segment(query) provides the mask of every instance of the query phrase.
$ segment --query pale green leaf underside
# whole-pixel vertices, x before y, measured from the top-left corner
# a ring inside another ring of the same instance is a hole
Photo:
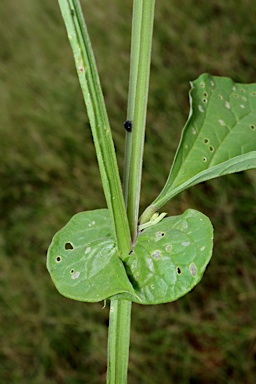
[[[168,180],[164,188],[152,205],[158,209],[174,196],[189,187],[203,181],[226,174],[256,168],[256,84],[239,84],[226,77],[219,77],[203,74],[198,79],[191,83],[192,88],[190,92],[190,116],[183,130],[181,139]]]
[[[47,267],[54,283],[59,292],[64,296],[79,301],[97,302],[105,299],[120,292],[128,292],[133,293],[132,287],[127,277],[125,269],[118,255],[112,228],[109,211],[105,209],[83,212],[74,215],[66,226],[56,233],[49,248],[47,256]]]

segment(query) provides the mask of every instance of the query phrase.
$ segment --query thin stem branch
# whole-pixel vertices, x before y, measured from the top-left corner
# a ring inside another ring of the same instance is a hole
[[[73,52],[76,67],[89,118],[97,156],[104,191],[108,208],[111,214],[120,258],[125,258],[129,254],[130,248],[130,234],[122,190],[113,141],[98,74],[94,56],[86,26],[84,20],[79,0],[58,0],[66,27],[68,36]]]

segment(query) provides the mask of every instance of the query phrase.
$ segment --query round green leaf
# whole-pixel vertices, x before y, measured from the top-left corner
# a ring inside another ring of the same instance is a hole
[[[159,223],[148,228],[138,235],[133,251],[126,263],[126,269],[130,280],[135,290],[136,297],[124,294],[118,295],[118,298],[125,298],[143,304],[156,304],[174,301],[189,292],[201,279],[212,254],[213,240],[213,229],[210,221],[203,213],[190,209],[179,216],[169,217],[164,219]]]
[[[66,226],[56,233],[49,248],[47,256],[47,267],[54,283],[57,289],[62,295],[75,300],[93,302],[101,301],[119,293],[125,292],[134,293],[133,288],[129,281],[123,264],[119,258],[115,242],[109,213],[107,209],[101,209],[92,211],[82,212],[73,216]]]

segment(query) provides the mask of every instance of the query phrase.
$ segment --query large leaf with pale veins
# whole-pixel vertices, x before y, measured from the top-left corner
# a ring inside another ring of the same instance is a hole
[[[138,236],[131,254],[127,256],[124,265],[118,257],[118,253],[115,243],[108,210],[103,209],[76,214],[54,237],[48,251],[47,260],[47,266],[55,286],[62,295],[80,301],[96,302],[112,297],[134,301],[143,304],[155,304],[173,301],[186,294],[200,281],[212,254],[213,232],[209,219],[201,213],[194,210],[188,210],[180,216],[169,217],[154,225],[142,231]]]
[[[137,297],[125,294],[118,295],[119,298],[129,298],[133,301],[143,304],[155,304],[171,302],[188,293],[201,279],[212,254],[213,240],[213,229],[209,219],[201,213],[195,210],[189,209],[181,215],[165,218],[161,222],[146,229],[137,237],[134,249],[125,264],[126,269],[135,291]]]
[[[157,210],[173,197],[187,188],[200,182],[230,173],[256,168],[256,84],[239,84],[226,77],[219,77],[203,74],[198,79],[191,83],[192,88],[190,92],[190,115],[183,131],[181,139],[168,180],[164,188],[152,205]]]
[[[49,248],[47,256],[47,267],[54,283],[59,292],[64,296],[75,300],[93,302],[101,301],[121,292],[128,292],[133,293],[133,289],[127,277],[123,264],[119,258],[115,242],[109,213],[107,209],[101,209],[92,211],[82,212],[73,216],[66,226],[56,233]]]

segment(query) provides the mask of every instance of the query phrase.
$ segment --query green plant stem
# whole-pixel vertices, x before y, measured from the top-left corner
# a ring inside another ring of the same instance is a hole
[[[131,78],[130,83],[128,107],[128,118],[132,120],[132,130],[131,134],[127,134],[125,168],[126,175],[125,178],[125,187],[128,219],[131,232],[131,236],[133,240],[136,238],[139,209],[140,192],[141,186],[142,164],[144,148],[145,130],[147,107],[150,67],[152,41],[154,16],[155,0],[134,0],[133,27],[131,54],[131,67],[130,74]]]
[[[150,0],[143,1],[139,0],[134,0],[133,7],[133,20],[131,52],[130,76],[127,119],[132,121],[132,132],[126,134],[126,147],[124,181],[124,193],[127,209],[130,229],[133,238],[136,236],[139,204],[142,162],[144,143],[147,101],[151,51],[153,26],[154,8],[154,1]],[[109,337],[108,352],[108,384],[125,384],[127,381],[127,375],[130,335],[131,301],[111,300],[110,311]]]
[[[78,0],[59,0],[60,6],[75,60],[76,67],[90,122],[105,194],[108,207],[112,215],[117,240],[117,244],[121,257],[127,257],[130,250],[130,233],[116,160],[115,152],[99,79],[95,62],[87,30],[84,21],[80,4]],[[131,302],[127,301],[112,299],[110,306],[110,316],[108,354],[108,370],[107,379],[109,383],[125,383],[127,378],[127,373],[129,349],[131,306]]]
[[[143,2],[140,0],[134,0],[133,6],[132,31],[131,45],[130,64],[129,91],[128,97],[127,116],[127,120],[133,121],[134,117],[134,114],[136,98],[137,82],[140,53],[140,42],[141,28],[142,10]],[[132,149],[132,141],[133,133],[127,132],[126,135],[125,151],[124,168],[124,193],[126,207],[128,203],[129,183],[130,169]]]
[[[125,171],[124,178],[124,193],[127,209],[130,229],[133,238],[136,237],[138,216],[142,166],[142,160],[144,145],[145,127],[147,104],[152,39],[154,11],[154,0],[134,0],[133,7],[133,23],[132,32],[130,76],[127,119],[132,121],[132,133],[127,133],[126,140]],[[108,371],[107,384],[125,384],[127,381],[127,376],[130,336],[130,323],[132,303],[128,301],[111,300],[110,309],[109,339],[108,350]]]
[[[68,36],[73,52],[76,67],[84,99],[86,105],[94,142],[105,195],[108,208],[111,214],[120,258],[123,259],[129,254],[131,244],[130,239],[130,234],[122,190],[111,132],[96,65],[89,37],[83,16],[79,0],[58,0],[66,27]]]
[[[77,71],[91,126],[105,195],[108,207],[111,213],[116,236],[117,244],[121,258],[126,258],[130,250],[130,230],[135,238],[137,228],[142,162],[144,143],[145,127],[150,64],[154,9],[154,0],[134,0],[132,56],[128,114],[133,122],[133,131],[131,139],[127,142],[125,180],[125,197],[129,219],[128,223],[118,170],[113,142],[95,61],[79,0],[58,0],[61,10],[74,56]],[[110,315],[108,353],[108,366],[107,383],[112,384],[125,384],[127,379],[130,333],[131,303],[130,301],[112,299],[110,305]]]
[[[124,300],[111,300],[110,306],[109,327],[108,350],[108,363],[107,384],[123,384],[127,383],[128,360],[129,358],[130,330],[131,312],[132,302]]]

